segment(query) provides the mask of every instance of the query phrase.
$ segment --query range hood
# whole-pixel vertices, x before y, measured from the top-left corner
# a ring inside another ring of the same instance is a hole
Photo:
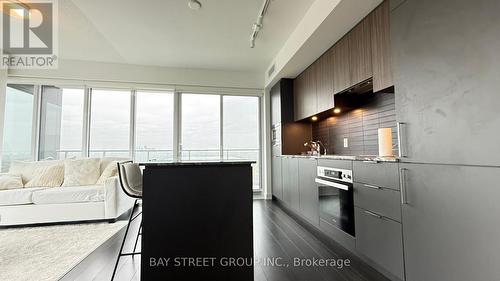
[[[378,92],[374,93],[373,90],[373,82],[371,78],[350,87],[343,91],[333,95],[335,109],[339,109],[340,112],[334,112],[331,108],[315,115],[316,119],[311,121],[314,121],[324,119],[332,116],[341,112],[347,112],[356,109],[363,107],[373,102],[373,101],[379,93],[394,93],[394,86]]]
[[[373,84],[372,77],[347,89],[342,92],[338,93],[334,95],[334,101],[335,107],[341,108],[343,111],[351,109],[358,108],[363,105],[367,103],[371,99],[372,99],[374,94],[373,91]]]

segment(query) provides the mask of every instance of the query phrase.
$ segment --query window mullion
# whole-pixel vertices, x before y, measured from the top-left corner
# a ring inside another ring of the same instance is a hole
[[[181,107],[182,101],[180,92],[174,91],[174,114],[173,118],[174,118],[173,122],[174,126],[173,130],[173,152],[172,150],[173,155],[172,156],[174,161],[178,161],[180,160],[179,153],[180,155],[181,145],[181,121],[182,111]]]
[[[39,155],[40,133],[41,129],[41,89],[42,89],[41,85],[35,85],[33,111],[32,134],[32,142],[31,149],[32,155],[31,157],[34,162],[40,160]]]
[[[220,119],[219,123],[220,129],[220,134],[219,138],[220,144],[220,160],[223,161],[224,159],[224,148],[223,131],[223,127],[224,109],[223,101],[223,97],[222,93],[219,97],[220,101],[219,112],[220,110]]]
[[[6,81],[4,81],[2,76],[2,80],[0,83],[0,88],[1,86],[0,93],[0,171],[1,171],[3,163],[2,164],[3,152],[2,154],[4,144],[3,143],[4,141],[3,136],[5,128],[5,117],[6,105],[7,89],[7,85]],[[0,75],[3,75],[4,70],[0,70]]]
[[[91,101],[92,89],[88,87],[85,86],[84,91],[84,101],[83,112],[82,145],[82,151],[81,156],[84,157],[89,157],[90,155],[90,127],[91,105]]]
[[[136,95],[137,91],[136,90],[132,90],[130,94],[131,101],[130,102],[130,122],[129,147],[130,151],[129,154],[131,159],[135,160],[135,149],[136,121]]]
[[[263,117],[265,110],[262,97],[258,97],[258,126],[259,142],[258,147],[259,145],[258,163],[259,181],[259,191],[263,191],[264,189],[263,174],[264,166],[266,166],[264,163],[263,159],[265,159],[265,156],[263,146],[263,137],[266,136],[265,131],[265,123],[263,123],[264,118]]]

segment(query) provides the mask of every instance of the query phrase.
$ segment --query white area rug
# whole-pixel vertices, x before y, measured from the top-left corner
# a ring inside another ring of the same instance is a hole
[[[118,221],[114,223],[93,223],[15,228],[0,229],[0,280],[17,281],[25,280],[50,281],[59,279],[81,261],[126,225],[126,221]]]

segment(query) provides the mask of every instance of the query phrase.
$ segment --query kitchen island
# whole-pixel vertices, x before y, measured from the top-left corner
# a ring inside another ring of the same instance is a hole
[[[253,266],[251,262],[253,255],[252,182],[252,162],[191,162],[145,163],[143,183],[143,218],[141,268],[141,280],[253,280]],[[231,261],[240,261],[239,263],[231,263]],[[247,261],[243,266],[241,261]]]

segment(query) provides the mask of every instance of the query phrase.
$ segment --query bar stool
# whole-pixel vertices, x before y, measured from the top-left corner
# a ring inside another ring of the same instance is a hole
[[[136,248],[138,241],[139,235],[143,234],[142,233],[142,217],[141,222],[136,238],[133,251],[130,253],[123,253],[123,249],[127,236],[131,222],[133,221],[142,214],[142,211],[134,216],[134,213],[137,207],[138,208],[140,204],[139,202],[142,198],[142,175],[141,170],[139,165],[130,161],[123,162],[118,162],[118,176],[120,185],[124,193],[133,198],[136,198],[134,205],[130,214],[127,226],[117,259],[113,272],[111,280],[113,280],[119,263],[120,257],[125,256],[131,256],[140,255],[140,252],[136,252]]]

